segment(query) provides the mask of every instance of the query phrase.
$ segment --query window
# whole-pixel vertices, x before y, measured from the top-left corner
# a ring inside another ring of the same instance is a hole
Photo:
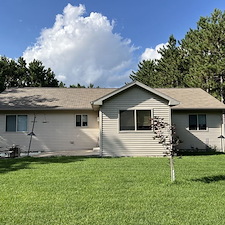
[[[120,130],[135,130],[134,115],[134,111],[132,110],[123,110],[121,111],[120,112]]]
[[[206,130],[206,115],[204,114],[199,114],[195,115],[189,115],[189,130]]]
[[[151,110],[120,110],[120,122],[119,120],[120,126],[120,131],[124,131],[131,130],[129,131],[142,130],[151,130]]]
[[[88,116],[86,115],[76,115],[76,127],[84,127],[88,126]]]
[[[150,130],[151,128],[151,111],[147,110],[138,110],[136,111],[137,119],[137,130]]]
[[[26,131],[27,131],[27,115],[6,115],[6,131],[9,132]]]

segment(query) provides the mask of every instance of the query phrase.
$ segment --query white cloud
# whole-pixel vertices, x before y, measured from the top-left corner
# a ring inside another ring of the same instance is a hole
[[[146,48],[144,52],[141,56],[141,61],[146,60],[150,60],[159,59],[161,58],[161,54],[157,52],[159,51],[158,50],[162,48],[167,46],[168,43],[164,44],[165,43],[160,43],[162,44],[158,44],[154,49],[152,48]]]
[[[41,33],[35,45],[27,48],[22,56],[29,62],[35,59],[41,60],[46,67],[50,67],[55,73],[60,81],[61,80],[67,84],[77,84],[75,83],[86,84],[93,83],[102,87],[113,86],[119,86],[123,85],[125,81],[129,81],[128,67],[129,69],[132,63],[133,53],[135,49],[131,44],[131,40],[123,39],[119,34],[113,33],[114,21],[110,22],[106,17],[99,13],[92,13],[84,18],[85,10],[85,5],[73,6],[69,3],[64,9],[63,14],[57,15],[55,22],[52,28],[44,29]]]

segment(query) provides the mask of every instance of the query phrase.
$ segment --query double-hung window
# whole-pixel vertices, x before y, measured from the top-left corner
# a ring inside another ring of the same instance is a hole
[[[145,130],[151,130],[151,110],[120,110],[119,115],[119,121],[120,131],[128,131]]]
[[[6,115],[6,132],[18,132],[27,131],[27,115]]]
[[[205,130],[207,129],[206,118],[206,114],[192,114],[194,115],[189,115],[189,130]]]
[[[76,115],[76,127],[87,127],[88,125],[88,116],[86,115]]]

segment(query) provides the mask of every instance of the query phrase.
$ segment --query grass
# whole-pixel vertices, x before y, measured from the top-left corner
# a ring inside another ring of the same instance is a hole
[[[168,159],[164,158],[95,158],[73,157],[0,159],[0,225],[21,224],[25,225],[48,224],[63,224],[68,225],[73,224],[88,224],[109,225],[132,224],[136,225],[147,224],[169,224],[173,225],[192,224],[225,224],[224,217],[225,195],[225,155],[216,155],[212,156],[188,156],[175,160],[175,165],[177,181],[171,185]]]

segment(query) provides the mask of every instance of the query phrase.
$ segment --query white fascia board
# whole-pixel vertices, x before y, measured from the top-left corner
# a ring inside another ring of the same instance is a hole
[[[137,81],[130,83],[108,94],[90,103],[93,105],[96,105],[101,106],[103,103],[103,101],[125,90],[135,85],[136,85],[158,96],[159,96],[164,99],[168,100],[169,103],[167,104],[170,106],[174,106],[180,104],[179,101],[176,100],[154,89],[148,86]]]

